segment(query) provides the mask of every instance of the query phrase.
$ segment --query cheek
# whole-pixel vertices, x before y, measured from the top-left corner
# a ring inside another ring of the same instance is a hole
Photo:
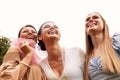
[[[59,34],[59,41],[61,37],[61,34]]]
[[[103,21],[100,20],[98,23],[101,28],[102,30],[104,25]]]
[[[37,37],[37,34],[34,34],[35,37]]]
[[[45,33],[40,33],[42,34],[38,36],[39,41],[40,40],[43,40],[45,36]]]
[[[26,34],[22,34],[21,33],[20,38],[26,38]]]
[[[99,29],[99,30],[103,31],[104,27],[103,28],[103,24],[98,25],[100,26]]]

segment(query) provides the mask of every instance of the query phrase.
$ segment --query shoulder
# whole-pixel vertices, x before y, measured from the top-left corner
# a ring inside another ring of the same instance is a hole
[[[114,33],[112,37],[113,42],[115,40],[120,40],[120,33]]]
[[[72,54],[78,53],[79,55],[84,57],[85,55],[84,51],[82,51],[84,50],[78,47],[71,47],[69,48],[64,48],[66,51]]]
[[[82,49],[78,47],[72,47],[71,50],[78,52],[81,57],[85,58],[85,54],[83,50],[84,49]]]
[[[3,61],[4,62],[6,62],[10,60],[10,61],[13,60],[19,60],[20,58],[19,53],[19,49],[18,51],[17,47],[13,46],[11,46],[8,50],[4,56]]]
[[[70,47],[72,48],[67,48],[66,53],[68,56],[72,57],[72,58],[77,60],[78,59],[81,63],[79,64],[84,64],[85,58],[85,54],[83,50],[81,48],[77,47]]]
[[[120,33],[115,33],[112,37],[112,45],[114,49],[119,50],[120,50]]]
[[[8,50],[7,52],[18,52],[19,51],[17,47],[15,46],[11,46]]]

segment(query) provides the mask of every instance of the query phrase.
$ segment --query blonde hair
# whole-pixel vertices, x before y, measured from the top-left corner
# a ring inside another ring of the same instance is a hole
[[[104,19],[98,12],[94,12],[97,13],[99,15],[100,15],[101,18],[103,22],[104,30],[103,29],[104,40],[101,47],[102,51],[102,57],[101,55],[102,59],[102,63],[101,61],[102,67],[105,71],[107,71],[113,73],[115,73],[120,74],[120,63],[117,56],[116,57],[116,53],[112,46],[112,43],[109,33],[108,25],[106,23]],[[89,80],[88,70],[89,60],[92,55],[92,51],[94,48],[93,44],[92,43],[91,37],[85,33],[86,35],[86,55],[85,70],[85,76],[84,74],[85,80]]]

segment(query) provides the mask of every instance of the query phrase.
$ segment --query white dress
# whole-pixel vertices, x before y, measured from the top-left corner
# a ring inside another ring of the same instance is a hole
[[[64,53],[62,54],[64,66],[64,69],[62,75],[59,77],[56,76],[52,70],[48,62],[47,55],[46,57],[44,56],[45,57],[40,59],[42,59],[40,63],[40,64],[48,79],[49,80],[84,80],[83,77],[84,66],[85,56],[84,52],[79,48],[65,48],[64,51]],[[46,50],[43,54],[47,54]]]

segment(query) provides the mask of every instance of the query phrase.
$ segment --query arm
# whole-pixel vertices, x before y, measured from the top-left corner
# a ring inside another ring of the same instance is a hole
[[[85,58],[85,54],[83,50],[81,49],[79,49],[80,55],[81,67],[81,68],[83,71],[84,73],[84,68]]]
[[[16,79],[17,80],[18,69],[15,67],[19,64],[20,58],[20,57],[18,49],[15,47],[11,46],[8,50],[4,57],[2,65],[0,67],[0,80],[11,80],[9,79],[14,80]],[[15,75],[16,75],[16,76],[15,77]]]
[[[21,48],[26,55],[21,61],[20,58],[20,57],[18,49],[14,47],[10,47],[6,54],[4,58],[3,63],[0,68],[0,79],[5,80],[19,80],[21,77],[21,80],[29,67],[30,61],[31,63],[32,53],[32,49],[29,47],[31,46],[29,46],[25,44],[26,45],[22,45]]]
[[[112,45],[113,47],[118,53],[120,56],[120,33],[115,33],[112,37]]]

